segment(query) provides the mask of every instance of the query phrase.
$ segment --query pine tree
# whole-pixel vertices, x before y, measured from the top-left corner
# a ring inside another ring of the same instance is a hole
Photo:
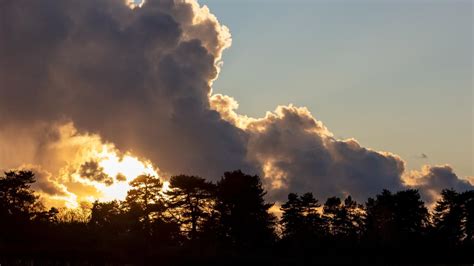
[[[169,208],[168,210],[179,223],[189,231],[189,236],[191,239],[195,239],[200,228],[205,221],[211,216],[214,203],[215,185],[202,178],[194,176],[179,175],[177,176],[173,176],[170,180],[169,190],[164,193],[168,196],[167,203]]]

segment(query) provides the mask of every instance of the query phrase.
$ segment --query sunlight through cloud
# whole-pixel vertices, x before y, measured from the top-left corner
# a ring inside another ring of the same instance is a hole
[[[90,182],[101,192],[102,196],[97,200],[103,200],[107,201],[114,200],[124,200],[130,187],[129,182],[138,176],[144,174],[152,175],[158,177],[160,176],[149,161],[140,161],[137,157],[127,154],[120,156],[111,148],[106,145],[103,145],[102,150],[96,153],[92,159],[97,161],[103,172],[107,175],[113,178],[113,183],[109,185],[102,182]]]

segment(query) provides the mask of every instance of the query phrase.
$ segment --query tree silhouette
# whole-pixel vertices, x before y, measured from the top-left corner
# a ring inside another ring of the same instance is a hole
[[[31,188],[31,184],[35,182],[35,177],[33,172],[29,171],[11,171],[5,173],[5,176],[0,178],[0,211],[1,209],[0,217],[6,218],[7,217],[15,217],[29,220],[41,206],[38,201],[38,197],[36,196]]]
[[[35,231],[40,223],[47,224],[55,222],[56,211],[53,207],[50,211],[44,211],[44,207],[38,197],[30,186],[35,182],[35,176],[33,172],[29,171],[10,171],[0,178],[0,246],[5,245],[12,247],[21,247],[31,243],[31,236]]]
[[[214,199],[215,185],[202,178],[194,176],[179,175],[177,176],[173,176],[170,180],[169,190],[164,193],[168,196],[167,202],[169,210],[179,223],[189,230],[189,237],[194,240],[196,238],[199,227],[211,216],[214,203]]]
[[[418,190],[410,189],[406,190],[400,191],[394,195],[395,199],[395,219],[397,227],[397,231],[401,233],[405,233],[411,235],[422,233],[428,224],[429,214],[427,209],[424,205],[424,202],[422,201]]]
[[[131,189],[129,190],[125,201],[125,205],[130,215],[135,216],[142,225],[146,235],[151,235],[151,223],[152,221],[160,218],[165,209],[163,198],[161,192],[163,184],[160,179],[150,175],[141,175],[130,182]]]
[[[345,228],[345,232],[346,236],[352,239],[360,238],[363,233],[365,224],[366,212],[364,206],[359,204],[351,198],[350,194],[344,201],[344,208],[346,212],[346,218],[347,220]]]
[[[367,229],[370,236],[383,242],[395,244],[401,241],[407,243],[417,237],[425,231],[428,221],[428,212],[420,198],[419,191],[411,189],[400,191],[394,194],[385,189],[381,194],[377,195],[375,199],[369,198],[366,205],[367,215]]]
[[[299,234],[300,230],[304,228],[303,224],[304,216],[302,204],[300,199],[298,195],[294,193],[290,193],[288,196],[288,201],[281,206],[282,218],[280,222],[283,227],[283,237],[290,238],[294,236]],[[315,207],[319,207],[317,204]]]
[[[462,242],[473,243],[474,217],[474,190],[459,193],[451,189],[446,189],[441,192],[442,198],[437,202],[433,216],[435,231],[440,238],[451,246],[457,246]]]
[[[35,216],[33,219],[36,221],[43,223],[47,223],[56,224],[58,221],[58,215],[59,211],[57,208],[53,207],[52,207],[47,211],[42,211],[36,212]]]
[[[317,200],[313,197],[312,193],[306,193],[301,196],[291,192],[288,196],[288,201],[281,206],[282,213],[282,217],[280,222],[283,227],[283,236],[286,238],[302,239],[310,237],[313,235],[322,235],[324,228],[324,224],[318,209],[320,205]]]
[[[335,236],[339,236],[343,234],[343,230],[346,222],[346,213],[342,206],[340,198],[336,197],[329,197],[326,201],[323,207],[324,217],[327,222],[327,229],[329,233]]]
[[[393,193],[387,190],[367,200],[365,208],[349,196],[343,200],[337,197],[329,197],[322,207],[311,193],[301,195],[290,193],[287,201],[281,205],[281,236],[274,233],[276,218],[269,210],[272,205],[265,201],[266,194],[259,177],[245,174],[240,171],[226,172],[216,184],[207,181],[202,177],[179,175],[171,178],[169,190],[162,192],[163,183],[157,178],[147,175],[139,176],[130,183],[131,189],[124,201],[82,203],[78,209],[58,208],[45,209],[30,186],[35,182],[34,173],[27,171],[11,171],[0,177],[0,265],[7,265],[75,265],[110,264],[153,265],[159,262],[167,265],[210,264],[222,265],[246,263],[276,265],[291,265],[366,262],[390,263],[413,262],[469,263],[473,261],[474,201],[474,190],[459,192],[452,190],[444,190],[434,209],[432,220],[417,190],[404,190]]]
[[[219,233],[226,243],[241,249],[250,250],[258,248],[266,247],[274,241],[274,231],[275,217],[267,211],[274,205],[265,202],[264,197],[266,193],[263,188],[259,177],[245,174],[238,170],[231,172],[226,172],[217,185],[217,210],[219,214],[219,220],[221,228]]]
[[[160,179],[151,175],[141,175],[130,182],[131,189],[129,190],[126,198],[122,205],[123,213],[120,218],[124,226],[126,233],[124,236],[126,244],[124,244],[131,253],[143,259],[141,263],[148,264],[149,257],[156,256],[161,256],[166,250],[163,248],[181,244],[180,235],[179,224],[169,219],[165,214],[167,209],[163,191],[163,184]]]
[[[464,241],[472,246],[474,246],[474,190],[469,190],[471,191],[467,191],[462,194],[464,206],[465,220],[464,218],[465,224],[464,228],[465,232],[465,239]]]
[[[362,206],[353,200],[351,196],[348,196],[342,203],[339,197],[329,197],[323,207],[324,218],[327,223],[327,231],[333,236],[340,239],[355,241],[361,235],[363,228],[364,211]]]
[[[106,228],[110,228],[111,225],[115,224],[117,219],[121,213],[121,208],[119,202],[115,201],[107,202],[101,202],[95,201],[91,209],[91,214],[90,219],[88,223],[89,225],[98,229],[102,230]]]
[[[282,233],[282,239],[279,244],[282,253],[287,254],[299,254],[300,257],[310,253],[319,248],[325,235],[325,225],[319,211],[320,205],[317,200],[313,197],[312,193],[306,193],[301,196],[291,192],[288,196],[288,200],[281,207],[282,215],[280,220],[280,224],[283,228]]]
[[[59,222],[66,223],[88,223],[91,217],[92,208],[94,205],[89,202],[81,202],[78,208],[72,209],[64,207],[58,209],[58,211],[57,218]]]
[[[118,201],[104,202],[95,201],[92,206],[90,217],[88,224],[88,229],[93,233],[96,240],[94,244],[99,249],[105,249],[121,245],[121,238],[126,237],[127,229],[127,225],[121,205]]]

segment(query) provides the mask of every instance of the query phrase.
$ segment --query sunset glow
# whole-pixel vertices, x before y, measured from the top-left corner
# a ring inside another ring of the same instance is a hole
[[[150,161],[143,161],[136,157],[128,154],[121,156],[109,146],[103,145],[102,150],[92,152],[93,156],[89,159],[97,162],[103,173],[112,178],[113,183],[109,185],[103,182],[99,182],[87,179],[82,176],[78,173],[74,174],[75,179],[81,183],[95,187],[101,194],[98,198],[92,197],[89,198],[90,201],[97,200],[103,201],[120,200],[124,200],[130,187],[129,183],[139,175],[146,174],[160,177]]]

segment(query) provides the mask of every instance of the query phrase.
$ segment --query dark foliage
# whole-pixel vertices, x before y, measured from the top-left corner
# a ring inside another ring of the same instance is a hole
[[[173,176],[170,180],[169,190],[164,193],[168,196],[167,201],[168,211],[175,220],[180,224],[184,231],[187,231],[187,237],[195,241],[198,236],[198,232],[203,232],[203,224],[212,217],[215,203],[214,197],[216,188],[215,185],[202,178],[194,176],[179,175],[177,176]]]
[[[467,245],[473,246],[474,240],[473,229],[474,231],[474,191],[467,191],[463,193],[459,193],[453,190],[446,189],[441,192],[442,198],[438,201],[433,215],[435,235],[442,241],[443,241],[452,247]]]
[[[406,190],[393,193],[387,190],[367,200],[365,205],[357,203],[349,196],[342,200],[337,197],[328,198],[322,206],[311,192],[301,195],[290,193],[286,202],[281,205],[281,216],[279,220],[269,211],[273,204],[265,201],[265,192],[259,177],[245,174],[240,171],[228,172],[215,184],[200,177],[182,175],[171,177],[168,191],[162,192],[163,184],[160,179],[147,175],[139,176],[130,183],[131,188],[125,201],[95,202],[89,207],[63,214],[64,210],[53,208],[46,210],[29,185],[35,182],[34,173],[27,171],[10,171],[0,177],[0,265],[91,265],[125,265],[188,264],[239,265],[246,263],[270,265],[287,265],[345,263],[471,263],[474,259],[474,191],[457,192],[453,190],[444,190],[432,213],[424,205],[417,190]]]
[[[424,205],[417,190],[410,190],[400,191],[394,194],[385,189],[381,194],[377,195],[375,199],[369,198],[366,205],[367,219],[367,232],[368,236],[374,243],[381,244],[388,244],[397,246],[404,244],[412,243],[424,235],[427,228],[429,218],[427,209]]]
[[[216,203],[216,208],[218,215],[218,221],[219,225],[217,232],[225,244],[238,249],[243,249],[247,251],[256,250],[260,248],[265,248],[272,244],[274,240],[273,226],[275,222],[275,217],[267,211],[274,205],[265,202],[264,197],[266,193],[258,176],[247,175],[239,171],[225,173],[221,180],[217,182]]]
[[[288,194],[288,201],[281,206],[282,216],[279,224],[282,226],[282,236],[281,245],[284,246],[283,250],[290,253],[302,251],[307,247],[317,247],[322,241],[326,233],[326,225],[318,209],[321,206],[311,193],[307,193],[301,196],[293,193]]]

